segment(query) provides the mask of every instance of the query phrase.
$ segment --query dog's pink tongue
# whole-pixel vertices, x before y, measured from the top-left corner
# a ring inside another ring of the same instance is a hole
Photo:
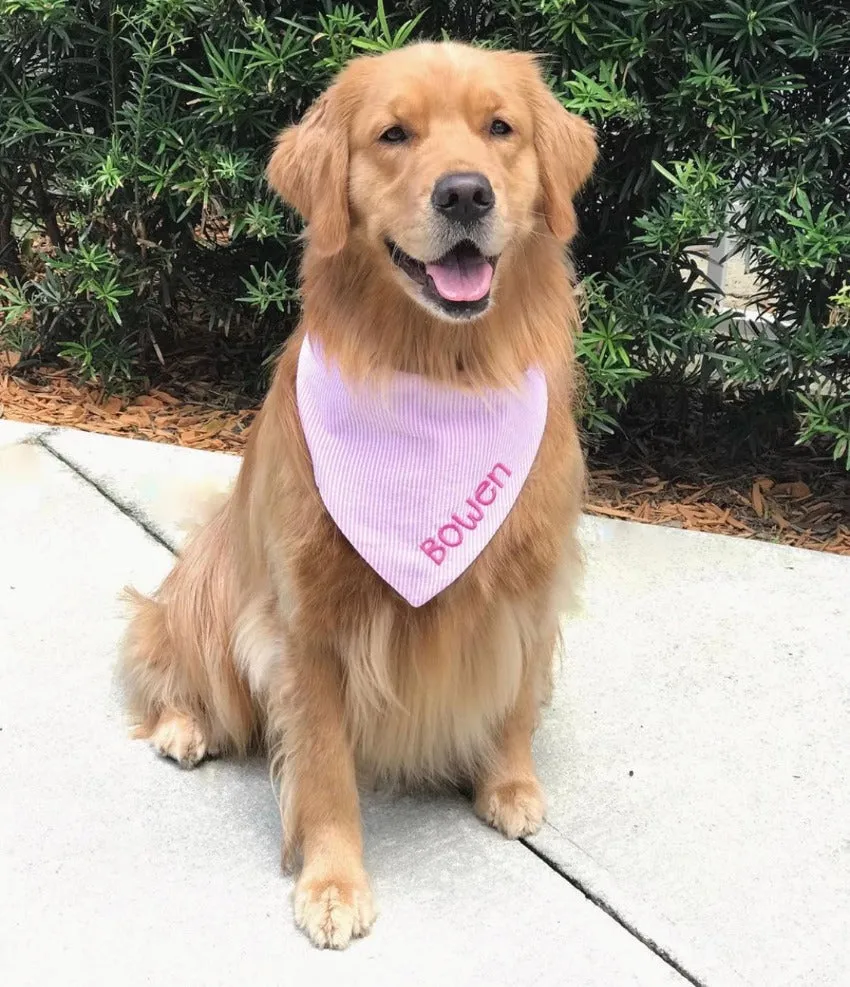
[[[445,259],[437,263],[426,264],[426,272],[432,279],[439,295],[448,301],[476,301],[485,297],[490,289],[493,275],[493,266],[482,256],[462,256],[450,255]]]

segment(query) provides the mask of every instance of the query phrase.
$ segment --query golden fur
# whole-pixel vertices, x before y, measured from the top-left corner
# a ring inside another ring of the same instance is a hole
[[[429,44],[351,63],[299,124],[282,133],[268,167],[269,183],[308,220],[303,268],[303,318],[279,361],[272,386],[255,424],[233,494],[195,536],[153,599],[136,594],[122,665],[137,734],[187,767],[214,753],[244,753],[260,744],[269,750],[281,790],[285,861],[303,858],[295,893],[295,918],[317,945],[339,947],[368,930],[375,916],[363,862],[356,776],[408,783],[458,778],[473,782],[478,814],[512,838],[534,832],[542,822],[545,801],[532,762],[531,740],[540,706],[547,694],[559,612],[579,571],[574,533],[583,487],[583,465],[574,418],[573,333],[579,320],[563,251],[577,227],[571,200],[592,169],[596,152],[592,128],[562,109],[543,84],[530,55],[488,52],[453,44]],[[421,374],[464,388],[512,386],[532,364],[544,368],[549,388],[549,415],[539,454],[515,507],[487,548],[459,580],[420,609],[410,608],[368,567],[336,530],[316,490],[295,401],[296,355],[307,330],[351,378],[376,380],[397,370]],[[384,241],[388,236],[414,257],[434,249],[429,195],[436,178],[453,169],[487,174],[497,198],[492,234],[500,252],[490,308],[478,318],[451,321],[426,307],[390,260]],[[386,147],[377,137],[399,121],[417,135],[406,147]],[[493,140],[487,131],[494,114],[511,119],[511,139]]]

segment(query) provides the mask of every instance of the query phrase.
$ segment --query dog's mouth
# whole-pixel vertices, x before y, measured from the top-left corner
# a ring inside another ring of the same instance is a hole
[[[498,257],[487,257],[469,240],[462,240],[437,261],[429,262],[420,261],[407,254],[392,241],[386,240],[387,246],[392,262],[417,284],[421,286],[426,297],[450,315],[467,316],[483,312],[488,306],[493,277]]]

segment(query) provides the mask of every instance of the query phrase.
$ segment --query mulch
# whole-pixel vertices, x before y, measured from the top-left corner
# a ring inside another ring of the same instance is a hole
[[[693,456],[665,457],[662,468],[646,461],[600,456],[591,456],[587,511],[594,515],[762,540],[850,556],[850,476],[831,461],[800,449],[748,465],[716,465],[707,470],[704,458]],[[78,383],[64,367],[16,371],[16,355],[0,353],[0,418],[48,424],[215,451],[241,454],[258,407],[240,407],[232,395],[223,395],[213,386],[195,382],[190,389],[178,384],[180,370],[142,395],[126,398],[107,394],[95,385]]]
[[[698,476],[688,463],[678,467],[671,478],[663,479],[642,465],[612,469],[591,468],[588,512],[596,515],[737,536],[850,556],[850,478],[831,469],[831,461],[810,461],[803,464],[791,457],[791,462],[777,463],[774,476],[744,468],[719,478],[715,475]]]
[[[218,407],[204,400],[193,401],[157,387],[132,398],[109,395],[97,386],[78,382],[65,369],[41,369],[18,377],[9,365],[14,359],[14,355],[0,353],[0,416],[19,421],[71,427],[87,431],[222,452],[242,453],[247,439],[247,430],[256,414],[257,408],[235,410]]]

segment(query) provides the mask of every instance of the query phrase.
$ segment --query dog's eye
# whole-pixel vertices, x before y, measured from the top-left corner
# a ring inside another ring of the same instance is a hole
[[[512,127],[504,120],[497,118],[492,121],[490,128],[490,134],[496,136],[506,136],[512,133]]]
[[[380,137],[380,142],[391,144],[398,144],[407,141],[409,137],[408,133],[400,126],[396,125],[385,130]]]

